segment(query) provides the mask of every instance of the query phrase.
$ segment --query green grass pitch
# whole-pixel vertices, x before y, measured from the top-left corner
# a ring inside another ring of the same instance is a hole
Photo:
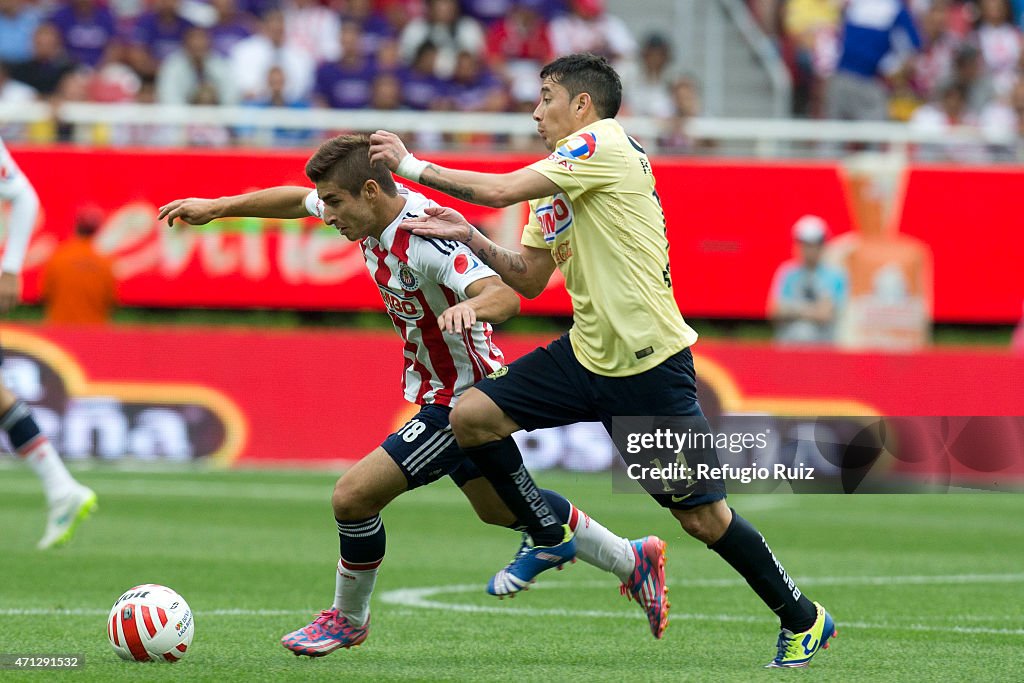
[[[623,536],[657,533],[667,540],[673,621],[663,641],[652,639],[638,607],[619,596],[615,579],[583,564],[542,576],[536,590],[502,602],[484,595],[485,581],[515,552],[517,535],[479,523],[449,480],[401,497],[384,513],[389,545],[373,602],[373,627],[365,645],[315,660],[294,657],[278,644],[281,635],[308,622],[333,596],[337,540],[328,500],[335,475],[311,471],[157,471],[81,470],[78,476],[100,494],[100,509],[66,548],[42,554],[33,548],[44,524],[42,493],[29,470],[10,461],[0,471],[0,654],[84,654],[86,666],[78,671],[0,672],[3,680],[372,681],[405,680],[510,681],[761,681],[788,679],[839,681],[1021,681],[1024,645],[1024,496],[985,494],[910,496],[734,496],[730,501],[765,534],[777,554],[808,595],[824,604],[836,618],[840,636],[804,670],[768,671],[759,668],[772,657],[778,622],[717,556],[683,534],[671,517],[643,495],[612,494],[609,476],[540,472],[537,480],[566,494],[579,506]],[[106,642],[105,619],[110,606],[125,588],[147,582],[167,584],[186,597],[196,615],[196,636],[189,654],[176,665],[123,663]]]

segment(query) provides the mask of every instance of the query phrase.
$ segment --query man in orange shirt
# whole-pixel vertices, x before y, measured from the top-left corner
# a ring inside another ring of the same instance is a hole
[[[116,284],[110,259],[98,253],[92,243],[92,237],[100,228],[103,218],[102,212],[96,207],[87,206],[80,209],[76,217],[74,236],[60,245],[44,269],[42,286],[45,305],[45,317],[48,322],[63,324],[102,324],[110,320],[112,310],[116,304]]]

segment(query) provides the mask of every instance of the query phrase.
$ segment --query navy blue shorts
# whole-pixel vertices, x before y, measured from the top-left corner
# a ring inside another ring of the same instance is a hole
[[[626,377],[612,377],[595,374],[583,366],[576,358],[567,334],[543,348],[538,348],[477,383],[475,387],[492,399],[513,421],[526,430],[554,427],[580,422],[600,421],[611,436],[613,416],[671,416],[702,417],[703,413],[697,400],[697,387],[692,355],[687,347],[646,372]],[[662,506],[677,509],[688,509],[725,498],[725,483],[712,480],[696,480],[683,501],[672,501],[679,495],[651,494]],[[705,462],[711,467],[719,467],[717,455],[713,448],[686,454],[689,467]]]
[[[456,443],[449,422],[450,408],[436,405],[424,405],[419,412],[401,428],[387,437],[381,444],[405,475],[410,490],[433,482],[448,474],[460,489],[469,480],[483,476],[470,459],[465,456]]]

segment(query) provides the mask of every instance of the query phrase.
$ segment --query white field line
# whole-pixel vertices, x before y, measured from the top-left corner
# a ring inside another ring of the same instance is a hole
[[[482,584],[464,584],[391,590],[380,594],[379,601],[398,606],[402,614],[414,614],[418,608],[451,612],[497,614],[515,617],[549,616],[583,618],[640,619],[644,617],[637,608],[618,611],[582,610],[578,609],[514,607],[510,602],[500,605],[484,605],[446,602],[432,599],[437,596],[482,593]],[[937,585],[957,584],[1024,583],[1024,573],[1011,574],[913,575],[908,576],[838,577],[807,578],[802,583],[808,585]],[[1003,628],[915,623],[896,623],[888,621],[845,621],[840,618],[838,627],[872,630],[903,631],[968,634],[1024,636],[1024,628]],[[221,617],[309,616],[314,610],[233,609],[197,610],[197,618]],[[105,616],[110,610],[92,609],[0,608],[0,616]],[[676,611],[671,614],[675,620],[694,621],[770,624],[772,619],[747,615],[684,613]],[[545,588],[569,588],[576,589],[609,588],[609,582],[570,582],[562,581],[534,586],[533,590]],[[741,584],[737,581],[705,580],[688,582],[688,587],[729,587]],[[948,619],[977,621],[980,617],[948,615]],[[992,614],[989,619],[994,620],[1017,618]]]

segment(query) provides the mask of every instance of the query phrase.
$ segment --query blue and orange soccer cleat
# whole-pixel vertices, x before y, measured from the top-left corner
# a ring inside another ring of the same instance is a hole
[[[576,543],[574,535],[567,525],[563,525],[564,532],[563,541],[555,546],[535,546],[531,544],[524,533],[524,540],[518,552],[510,563],[491,578],[487,586],[487,593],[501,598],[508,596],[512,597],[520,591],[527,589],[539,574],[549,569],[556,568],[561,569],[564,564],[575,561]]]
[[[343,615],[339,614],[337,609],[325,610],[310,624],[281,638],[282,645],[297,656],[304,655],[311,657],[319,657],[324,656],[340,648],[351,648],[359,645],[367,638],[369,627],[369,618],[364,625],[357,627],[351,625]]]
[[[630,541],[636,562],[634,570],[628,581],[620,586],[620,592],[641,605],[646,612],[652,634],[656,639],[660,639],[668,625],[670,604],[667,599],[668,590],[665,579],[665,542],[656,536]]]
[[[777,643],[777,654],[774,660],[766,665],[765,668],[788,668],[805,667],[818,651],[829,648],[829,638],[837,637],[838,633],[831,615],[819,604],[815,602],[817,617],[811,628],[804,632],[794,633],[786,629],[782,629],[779,635]]]

